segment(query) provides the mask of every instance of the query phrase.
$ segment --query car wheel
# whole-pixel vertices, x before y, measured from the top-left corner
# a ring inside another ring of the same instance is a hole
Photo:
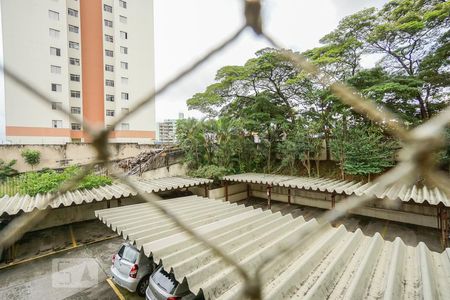
[[[143,297],[145,294],[147,288],[149,284],[149,276],[144,276],[146,277],[142,278],[138,285],[136,290],[139,296]]]

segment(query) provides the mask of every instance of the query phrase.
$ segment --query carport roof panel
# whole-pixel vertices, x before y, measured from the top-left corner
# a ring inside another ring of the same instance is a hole
[[[438,205],[441,203],[450,208],[450,199],[446,196],[444,192],[437,188],[430,188],[426,186],[418,187],[415,185],[410,186],[399,183],[392,186],[381,192],[375,192],[376,184],[323,178],[298,177],[278,175],[271,175],[259,173],[246,173],[236,175],[224,176],[223,179],[229,181],[263,184],[269,184],[273,186],[278,186],[333,193],[348,195],[369,195],[380,199],[399,200],[405,202],[412,201],[419,204],[426,203],[430,205]]]
[[[342,226],[335,228],[329,226],[313,239],[302,244],[289,254],[279,255],[277,260],[262,272],[263,294],[265,299],[303,298],[308,299],[368,299],[380,295],[392,299],[450,299],[450,249],[440,253],[430,251],[422,242],[416,247],[407,246],[398,238],[393,242],[384,241],[378,233],[371,237],[363,235],[361,231],[349,232]],[[160,259],[167,270],[172,270],[179,281],[186,279],[191,290],[197,294],[201,288],[206,299],[237,299],[243,285],[242,279],[233,268],[226,264],[198,242],[176,227],[173,222],[147,203],[96,211],[96,216],[108,226],[143,249],[147,256],[152,255],[157,263]],[[269,253],[279,253],[290,241],[297,240],[303,234],[314,229],[318,224],[316,220],[305,221],[302,217],[294,218],[290,215],[283,216],[279,213],[194,196],[159,201],[162,205],[180,218],[199,233],[208,238],[240,263],[247,271],[252,272]]]
[[[86,189],[68,192],[57,197],[52,203],[48,203],[49,198],[53,195],[51,193],[43,194],[37,194],[36,196],[22,195],[17,194],[13,196],[6,195],[0,198],[0,216],[4,213],[10,215],[14,215],[20,212],[30,212],[36,209],[43,210],[49,208],[55,208],[67,206],[76,205],[114,199],[118,199],[137,195],[134,191],[126,185],[121,183],[113,183],[112,185],[108,185],[88,190]],[[183,177],[166,177],[157,179],[143,179],[135,181],[139,188],[148,193],[165,191],[196,186],[206,184],[212,181],[208,179]]]

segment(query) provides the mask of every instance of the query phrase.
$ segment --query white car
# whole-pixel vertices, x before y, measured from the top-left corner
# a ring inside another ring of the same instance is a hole
[[[154,267],[152,260],[147,257],[144,253],[128,243],[124,243],[119,250],[118,253],[113,255],[111,270],[112,280],[120,286],[132,292],[137,292],[140,296],[144,296],[148,285],[150,275],[153,271]]]

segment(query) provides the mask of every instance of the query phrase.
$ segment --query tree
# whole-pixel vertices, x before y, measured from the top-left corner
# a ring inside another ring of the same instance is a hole
[[[379,128],[372,126],[358,126],[348,128],[347,136],[349,137],[342,143],[339,139],[335,139],[333,149],[337,158],[342,156],[345,158],[339,160],[342,165],[345,174],[356,175],[362,175],[367,176],[369,181],[372,174],[377,174],[394,165],[394,155],[395,145],[392,140],[388,139]]]
[[[368,52],[382,54],[381,64],[385,70],[391,74],[402,75],[411,79],[421,81],[421,83],[417,88],[417,93],[413,99],[418,105],[419,113],[422,120],[428,119],[432,114],[433,106],[440,103],[440,95],[443,91],[440,87],[426,81],[420,70],[430,70],[426,66],[438,49],[442,47],[444,41],[442,37],[447,33],[450,15],[450,3],[437,0],[394,0],[388,2],[382,9],[373,15],[374,21],[365,28],[364,40]]]
[[[30,165],[32,169],[37,165],[40,163],[40,152],[37,150],[30,149],[26,149],[22,151],[21,155],[24,159],[26,163]]]
[[[299,122],[291,132],[289,133],[284,141],[280,143],[278,148],[281,158],[281,168],[288,168],[291,175],[294,175],[296,167],[296,162],[300,161],[303,166],[306,170],[309,177],[312,175],[312,165],[311,161],[314,159],[318,163],[322,149],[322,139],[316,135],[317,128],[313,127],[315,125],[310,123],[307,125]],[[320,174],[318,166],[320,166],[316,163],[317,168],[315,172],[318,177]]]

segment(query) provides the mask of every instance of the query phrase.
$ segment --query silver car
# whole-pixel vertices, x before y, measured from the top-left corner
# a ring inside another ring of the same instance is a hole
[[[153,262],[143,253],[130,244],[124,243],[119,250],[118,253],[113,255],[111,270],[112,280],[120,286],[132,292],[137,292],[140,296],[144,296],[149,281],[149,277],[153,270]]]
[[[173,274],[165,271],[162,266],[159,266],[153,273],[150,277],[149,283],[148,287],[146,291],[146,300],[185,300],[204,299],[203,296],[196,296],[189,290],[186,282],[185,281],[181,284],[176,280]]]

